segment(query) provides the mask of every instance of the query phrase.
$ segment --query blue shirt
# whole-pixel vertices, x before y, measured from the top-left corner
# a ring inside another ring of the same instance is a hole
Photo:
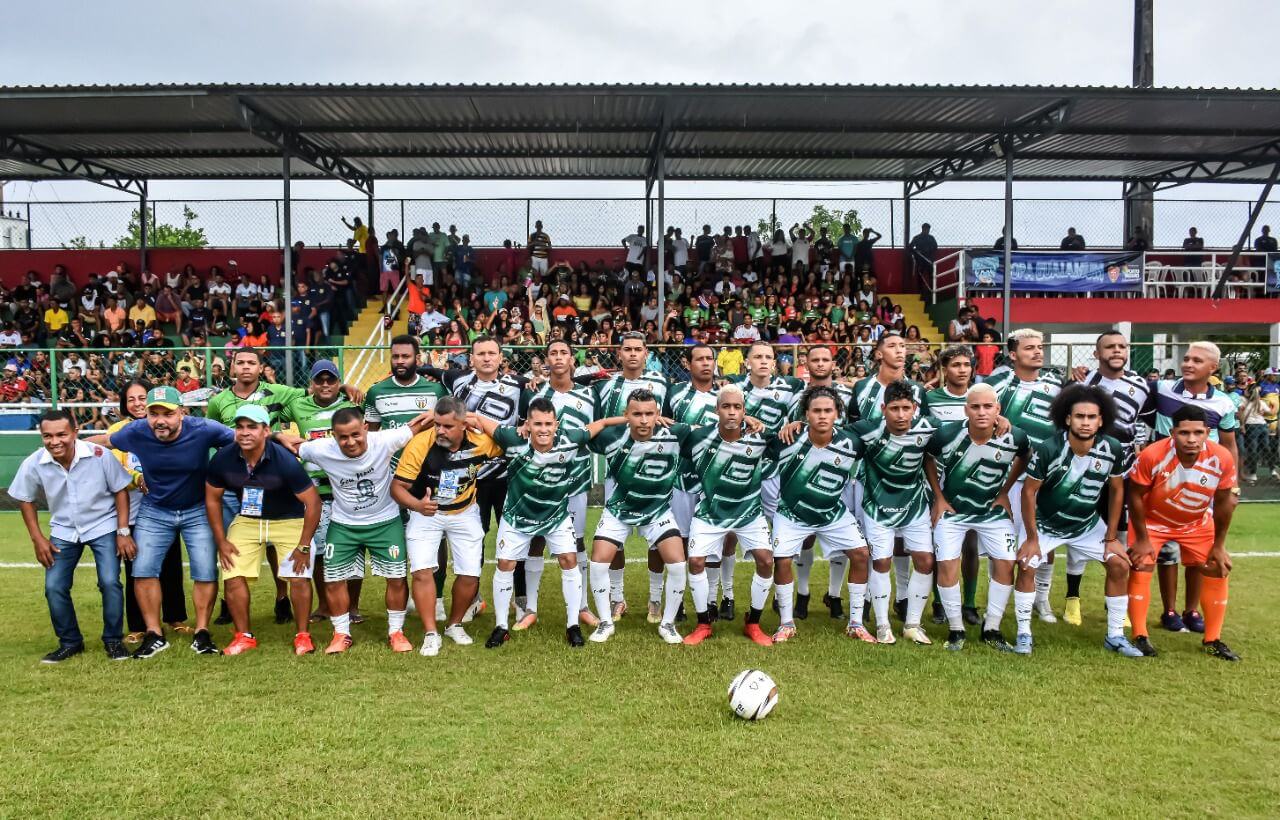
[[[455,271],[459,273],[470,275],[474,259],[474,248],[469,245],[462,245],[460,244],[453,247],[454,263]]]
[[[232,490],[243,503],[246,487],[262,489],[261,518],[269,520],[302,518],[306,509],[296,496],[313,487],[311,479],[299,461],[283,445],[267,440],[263,454],[252,470],[247,466],[239,445],[234,443],[221,449],[210,458],[206,481],[210,486],[224,490]]]
[[[132,479],[112,453],[104,448],[81,440],[76,442],[72,463],[69,469],[64,468],[43,448],[28,456],[21,464],[8,489],[10,496],[18,501],[35,502],[38,488],[43,490],[50,510],[50,534],[54,538],[73,543],[85,543],[117,529],[118,520],[115,505],[115,493],[128,488]]]
[[[147,484],[148,494],[144,502],[169,510],[184,510],[197,505],[203,505],[210,449],[223,447],[234,442],[234,432],[227,427],[203,418],[184,417],[178,437],[170,442],[159,442],[146,419],[136,420],[110,435],[111,447],[129,452],[139,460]]]

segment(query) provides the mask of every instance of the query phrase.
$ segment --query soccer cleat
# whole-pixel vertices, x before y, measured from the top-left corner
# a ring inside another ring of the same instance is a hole
[[[577,648],[583,647],[585,643],[580,627],[577,624],[566,628],[566,639],[570,647]]]
[[[112,661],[117,661],[128,660],[131,658],[130,654],[125,648],[122,642],[118,641],[108,641],[104,643],[104,650],[108,659]]]
[[[904,639],[908,639],[918,645],[931,645],[933,642],[919,625],[904,627],[903,634]]]
[[[908,601],[905,597],[901,599],[895,599],[892,609],[896,619],[905,623],[908,605]]]
[[[647,622],[651,624],[660,624],[662,615],[661,604],[655,601],[649,601],[647,611]]]
[[[693,631],[683,639],[683,644],[693,646],[699,644],[713,635],[713,630],[710,624],[700,623],[695,626]]]
[[[579,611],[579,622],[593,628],[598,625],[600,621],[589,609],[583,609]]]
[[[220,607],[218,616],[214,619],[213,623],[216,625],[227,625],[233,622],[225,599],[220,601]]]
[[[444,621],[447,617],[445,611],[443,598],[437,596],[435,606],[435,617],[437,621]]]
[[[132,646],[140,644],[146,632],[129,632],[124,639],[124,643]]]
[[[962,619],[964,624],[970,626],[978,626],[982,624],[984,620],[982,616],[978,611],[976,607],[969,607],[962,607]]]
[[[708,615],[711,622],[714,622],[720,619],[719,607],[713,596],[708,605]]]
[[[601,621],[588,639],[596,643],[604,643],[615,633],[615,627],[612,621]]]
[[[511,634],[507,628],[500,626],[496,626],[483,646],[488,649],[500,648],[506,643],[511,640]]]
[[[674,623],[680,623],[687,622],[688,619],[685,610],[683,602],[682,602],[679,607],[675,616]]]
[[[1160,622],[1163,629],[1172,632],[1185,632],[1189,631],[1184,624],[1180,615],[1174,611],[1167,611],[1162,614]]]
[[[1033,612],[1043,623],[1050,624],[1056,623],[1057,619],[1052,610],[1050,603],[1046,600],[1037,600],[1034,605]]]
[[[1103,645],[1107,650],[1118,653],[1124,657],[1131,658],[1139,658],[1144,657],[1144,653],[1136,647],[1122,634],[1117,636],[1109,636],[1104,639]]]
[[[966,642],[966,633],[962,630],[949,630],[945,648],[950,651],[962,651]]]
[[[197,654],[208,655],[218,655],[222,654],[207,630],[198,630],[195,634],[191,646],[191,650]]]
[[[398,653],[404,653],[411,652],[413,648],[411,643],[400,629],[388,634],[388,644],[392,651]]]
[[[451,639],[455,644],[462,645],[472,645],[473,641],[461,624],[451,624],[443,631],[443,635]]]
[[[876,642],[881,644],[892,645],[896,643],[896,639],[890,625],[888,624],[878,624],[876,634]]]
[[[287,597],[277,598],[275,602],[274,615],[276,624],[283,624],[287,623],[293,619],[291,604],[289,598]]]
[[[296,634],[293,642],[294,652],[295,656],[301,656],[314,653],[315,649],[310,633],[304,632]]]
[[[667,644],[681,644],[684,640],[672,623],[661,623],[658,627],[658,634]]]
[[[223,654],[231,656],[239,655],[257,648],[258,644],[257,640],[249,633],[238,632],[234,634],[233,639],[223,652]]]
[[[365,624],[366,618],[358,609],[354,609],[349,612],[350,622],[353,625]]]
[[[512,627],[512,631],[523,631],[532,627],[537,621],[538,617],[536,612],[526,610],[524,616],[517,621]]]
[[[486,610],[487,606],[486,602],[481,598],[477,597],[466,610],[461,621],[464,624],[469,623],[476,617],[481,614]]]
[[[775,595],[771,602],[771,608],[774,613],[780,613],[780,607],[777,599]]]
[[[808,608],[810,597],[808,594],[797,594],[794,609],[794,617],[803,620],[807,619],[808,615]]]
[[[1067,623],[1074,626],[1080,626],[1082,623],[1081,602],[1079,597],[1066,597],[1065,603],[1063,620]]]
[[[844,619],[842,598],[837,597],[833,597],[828,594],[824,593],[822,600],[823,604],[828,607],[831,619]]]
[[[1008,653],[1015,650],[1004,638],[1001,632],[997,629],[993,630],[983,630],[980,640],[989,647],[998,652]]]
[[[749,623],[744,625],[743,634],[756,644],[762,646],[772,646],[773,641],[769,636],[764,633],[758,623]]]
[[[1032,655],[1034,643],[1031,633],[1021,633],[1016,636],[1015,643],[1012,650],[1015,654],[1026,655]]]
[[[1241,657],[1227,646],[1222,640],[1215,640],[1213,641],[1207,641],[1202,644],[1203,650],[1208,655],[1227,661],[1240,661]]]
[[[773,644],[785,642],[796,636],[797,632],[796,627],[792,624],[782,624],[775,632],[772,637]]]
[[[1133,641],[1134,646],[1146,657],[1154,657],[1158,654],[1157,650],[1151,643],[1148,636],[1137,636]]]
[[[429,632],[424,637],[422,645],[418,653],[425,657],[435,657],[440,653],[442,646],[442,640],[440,635],[435,632]]]
[[[1186,629],[1193,633],[1198,633],[1203,634],[1205,630],[1205,626],[1203,616],[1197,610],[1187,610],[1182,613],[1182,620],[1185,625]]]
[[[627,605],[624,599],[612,603],[611,612],[611,620],[615,622],[623,618],[627,610]]]
[[[860,623],[850,622],[846,627],[845,633],[847,637],[859,640],[866,643],[873,644],[877,642],[874,636]]]
[[[162,634],[147,632],[144,636],[141,644],[133,654],[133,659],[143,660],[148,659],[169,648],[170,644]]]
[[[939,625],[947,622],[945,611],[940,601],[934,600],[932,604],[932,614],[931,618],[933,623]]]
[[[718,616],[718,620],[730,621],[734,621],[736,617],[734,599],[730,597],[726,597],[721,599]]]
[[[325,654],[329,655],[345,653],[352,646],[352,639],[350,635],[345,633],[335,633],[332,640],[325,650]]]
[[[42,657],[41,663],[46,664],[55,664],[60,663],[76,655],[83,653],[85,650],[83,643],[73,646],[62,646]]]

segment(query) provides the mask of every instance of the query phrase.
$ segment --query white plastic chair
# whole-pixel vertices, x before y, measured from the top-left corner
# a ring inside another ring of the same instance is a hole
[[[1143,282],[1143,295],[1149,298],[1158,298],[1162,296],[1160,284],[1163,280],[1165,266],[1160,261],[1150,260],[1145,263]]]

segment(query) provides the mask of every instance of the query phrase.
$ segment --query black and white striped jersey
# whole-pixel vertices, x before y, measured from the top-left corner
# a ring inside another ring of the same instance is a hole
[[[1101,387],[1112,396],[1116,406],[1117,418],[1110,433],[1132,454],[1148,440],[1149,419],[1145,424],[1142,414],[1152,388],[1146,379],[1133,371],[1126,369],[1119,378],[1105,377],[1095,368],[1088,372],[1082,382],[1087,385]]]

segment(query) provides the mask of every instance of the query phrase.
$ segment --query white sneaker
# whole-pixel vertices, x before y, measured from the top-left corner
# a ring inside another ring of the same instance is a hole
[[[876,638],[877,643],[886,644],[892,644],[897,643],[890,624],[881,624],[877,625]]]
[[[589,637],[592,642],[603,643],[609,639],[614,634],[615,628],[613,622],[609,621],[602,621],[596,628]]]
[[[442,633],[456,644],[461,645],[472,645],[473,641],[461,624],[454,624],[449,626]]]
[[[672,623],[663,623],[658,626],[658,634],[667,644],[683,644],[683,639]]]
[[[435,617],[437,621],[442,621],[446,619],[445,609],[443,599],[437,596],[435,607]]]
[[[1037,600],[1034,605],[1034,614],[1043,622],[1049,624],[1057,623],[1057,619],[1052,610],[1050,603],[1046,600]]]
[[[464,624],[469,623],[478,615],[484,612],[486,608],[486,603],[481,597],[477,597],[468,608],[464,614],[461,622]]]
[[[420,649],[420,654],[425,657],[434,657],[438,655],[442,647],[442,638],[438,633],[432,632],[426,634]]]
[[[903,637],[910,640],[919,645],[931,645],[932,641],[920,626],[904,627]]]

